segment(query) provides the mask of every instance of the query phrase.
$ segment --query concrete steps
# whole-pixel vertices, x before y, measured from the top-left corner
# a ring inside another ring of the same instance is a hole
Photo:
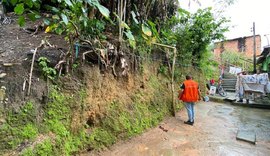
[[[236,90],[237,89],[225,88],[224,88],[226,92],[235,92]]]
[[[224,78],[229,79],[236,79],[237,78],[236,75],[231,74],[227,72],[224,73]]]
[[[237,78],[236,76],[226,72],[225,71],[224,76],[222,83],[222,86],[226,92],[235,92],[235,87],[237,79]]]

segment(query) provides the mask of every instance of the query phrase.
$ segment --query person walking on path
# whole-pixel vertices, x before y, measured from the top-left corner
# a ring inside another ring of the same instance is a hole
[[[188,76],[187,74],[186,79],[183,83],[180,88],[182,89],[182,90],[179,95],[179,100],[182,100],[184,103],[185,107],[187,111],[188,117],[188,121],[185,121],[184,123],[189,125],[193,125],[194,123],[194,106],[195,102],[196,102],[201,99],[201,96],[198,83],[196,81],[192,80],[192,78],[189,74]]]

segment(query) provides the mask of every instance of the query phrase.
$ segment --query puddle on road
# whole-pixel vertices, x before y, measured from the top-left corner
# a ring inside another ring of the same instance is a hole
[[[227,105],[222,104],[220,105],[216,105],[214,108],[210,109],[208,113],[207,112],[208,116],[212,116],[216,118],[225,119],[223,120],[229,121],[235,123],[237,120],[235,116],[233,115],[235,111],[234,107],[227,106]]]
[[[247,108],[243,107],[245,108],[238,108],[239,120],[238,124],[238,128],[244,130],[253,130],[256,134],[257,139],[263,141],[269,141],[270,143],[270,110],[265,109]]]

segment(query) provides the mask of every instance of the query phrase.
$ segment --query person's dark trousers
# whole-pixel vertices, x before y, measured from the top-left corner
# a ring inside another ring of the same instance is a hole
[[[206,83],[206,86],[208,90],[210,90],[210,86],[212,86],[208,83]]]

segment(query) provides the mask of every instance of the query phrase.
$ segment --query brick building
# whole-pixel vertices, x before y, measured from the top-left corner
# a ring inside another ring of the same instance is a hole
[[[242,53],[244,53],[247,57],[252,58],[253,56],[253,36],[249,36],[245,37],[241,37],[224,41],[218,42],[215,43],[214,53],[215,57],[216,58],[220,58],[220,54],[224,51],[236,51]],[[261,54],[261,37],[260,35],[256,35],[255,37],[256,41],[256,56]]]

